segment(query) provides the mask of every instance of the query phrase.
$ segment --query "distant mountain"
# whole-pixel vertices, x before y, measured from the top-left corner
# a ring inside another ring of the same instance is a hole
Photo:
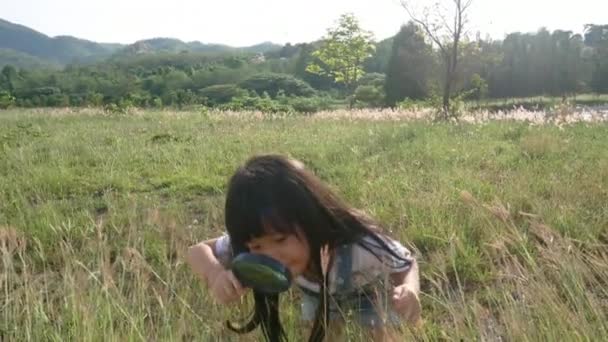
[[[278,45],[271,42],[264,42],[259,44],[258,44],[245,48],[244,49],[249,52],[258,53],[266,53],[272,51],[279,50],[283,47],[282,45]]]
[[[88,62],[102,59],[110,56],[116,51],[119,45],[113,44],[102,44],[69,36],[60,36],[53,38],[24,26],[16,24],[0,19],[0,48],[13,50],[33,56],[47,61],[51,63],[64,64],[75,62]]]
[[[205,44],[198,41],[186,42],[172,38],[151,38],[153,39],[140,40],[133,44],[129,45],[117,52],[121,55],[126,55],[161,52],[166,53],[199,52],[211,52],[215,53],[241,51],[255,53],[264,53],[282,48],[282,46],[270,42],[266,42],[248,47],[237,48],[226,45],[218,44]]]
[[[129,55],[161,52],[166,53],[197,52],[225,52],[234,51],[235,49],[226,45],[214,44],[206,44],[196,41],[187,43],[177,39],[171,38],[153,38],[151,39],[141,40],[129,45],[123,47],[117,54],[122,55]]]
[[[22,69],[59,69],[62,67],[60,64],[56,63],[33,56],[16,50],[0,48],[0,69],[6,65],[10,65],[17,68]]]
[[[16,24],[0,19],[0,65],[9,64],[26,68],[33,67],[54,67],[61,66],[71,63],[85,63],[96,62],[112,56],[124,56],[157,53],[208,52],[226,52],[241,51],[255,53],[264,53],[275,50],[280,49],[281,45],[266,42],[248,47],[237,48],[219,44],[205,44],[197,41],[187,42],[172,38],[157,38],[141,40],[129,45],[117,44],[99,43],[70,36],[63,36],[51,37],[22,25]]]

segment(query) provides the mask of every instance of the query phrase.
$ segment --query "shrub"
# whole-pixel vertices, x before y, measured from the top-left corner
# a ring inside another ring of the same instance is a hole
[[[241,88],[252,91],[261,96],[264,93],[268,93],[270,97],[275,98],[281,90],[286,96],[302,96],[307,97],[315,95],[315,91],[308,83],[289,75],[268,73],[270,74],[261,74],[255,75],[245,80],[239,84]]]
[[[200,89],[199,94],[200,96],[205,98],[207,104],[212,106],[220,104],[228,103],[235,97],[242,96],[246,94],[244,90],[239,88],[236,84],[220,84],[218,85],[214,85]]]

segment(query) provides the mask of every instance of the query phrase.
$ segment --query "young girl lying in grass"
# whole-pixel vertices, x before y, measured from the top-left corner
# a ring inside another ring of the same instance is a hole
[[[230,180],[225,207],[226,235],[196,244],[189,249],[188,261],[192,269],[207,285],[212,296],[221,304],[232,303],[248,292],[239,282],[229,268],[231,259],[243,251],[267,255],[279,261],[289,269],[302,293],[302,319],[312,324],[309,341],[322,341],[326,334],[327,323],[333,328],[338,328],[348,314],[369,332],[374,341],[395,339],[390,326],[398,326],[405,322],[416,324],[420,320],[419,279],[417,263],[410,253],[402,244],[386,235],[374,221],[344,203],[321,181],[297,161],[278,155],[255,156],[237,170]],[[268,341],[285,341],[285,334],[280,322],[277,296],[253,291],[255,307],[251,321],[242,327],[229,326],[234,332],[247,333],[260,326]]]

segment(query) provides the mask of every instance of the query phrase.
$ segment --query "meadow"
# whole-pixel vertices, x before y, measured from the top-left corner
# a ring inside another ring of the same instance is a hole
[[[420,115],[367,110],[302,116],[243,113],[148,111],[112,115],[99,110],[18,110],[0,110],[0,341],[260,341],[260,331],[240,337],[224,328],[225,321],[246,319],[252,304],[249,298],[231,308],[214,304],[184,262],[187,246],[223,232],[223,203],[227,180],[237,166],[256,153],[282,153],[300,159],[352,205],[370,213],[415,253],[421,266],[423,323],[419,328],[403,327],[403,340],[434,341],[599,341],[608,335],[608,125],[601,114],[553,123],[535,122],[536,113],[517,121],[516,114],[439,124]],[[299,330],[297,290],[283,296],[282,318],[291,341],[303,340],[306,332]],[[354,341],[361,340],[356,328],[348,325],[345,338]]]

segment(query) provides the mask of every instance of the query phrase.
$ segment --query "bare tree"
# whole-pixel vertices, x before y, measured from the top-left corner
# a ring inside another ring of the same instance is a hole
[[[456,69],[458,62],[459,45],[462,38],[467,35],[466,28],[468,24],[467,11],[470,7],[473,0],[399,0],[411,19],[423,29],[427,35],[438,48],[445,65],[445,78],[443,86],[443,94],[442,111],[440,115],[440,119],[447,119],[454,114],[451,108],[450,103],[452,88],[455,79]]]

